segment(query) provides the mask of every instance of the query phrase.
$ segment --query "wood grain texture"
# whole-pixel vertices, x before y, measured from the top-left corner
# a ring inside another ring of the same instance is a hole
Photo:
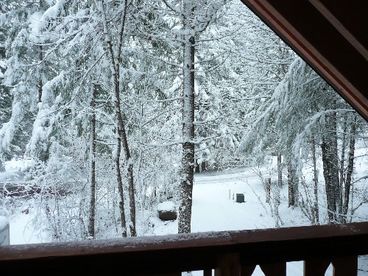
[[[348,225],[330,225],[243,231],[229,231],[213,233],[188,234],[154,237],[132,238],[124,238],[113,240],[86,241],[70,243],[57,243],[8,246],[0,247],[0,264],[2,275],[11,274],[48,275],[52,270],[54,275],[64,275],[72,272],[93,275],[114,275],[116,267],[120,267],[129,275],[147,275],[169,273],[175,273],[179,271],[204,270],[218,268],[223,260],[231,256],[236,256],[236,260],[231,258],[234,264],[238,263],[242,266],[251,266],[258,264],[274,263],[319,258],[335,259],[339,257],[352,256],[368,254],[368,223],[356,223]]]

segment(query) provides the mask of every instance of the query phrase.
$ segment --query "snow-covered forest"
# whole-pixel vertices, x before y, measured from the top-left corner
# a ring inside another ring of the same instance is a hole
[[[216,229],[193,227],[191,223],[197,214],[192,214],[193,199],[199,198],[195,186],[205,178],[208,189],[219,189],[218,183],[230,183],[220,192],[230,201],[237,183],[223,177],[228,171],[236,172],[237,177],[255,186],[243,190],[245,201],[256,198],[272,219],[266,226],[279,227],[296,224],[288,218],[292,211],[300,215],[299,223],[309,224],[342,223],[367,220],[368,138],[367,124],[340,96],[266,26],[239,1],[233,0],[36,0],[0,0],[0,186],[0,214],[9,217],[20,211],[34,213],[32,224],[47,234],[46,241],[58,241],[136,236],[174,231],[178,233]],[[152,223],[152,218],[157,216],[157,206],[165,202],[179,213],[175,224]],[[17,161],[23,167],[13,175],[8,167]],[[237,210],[238,220],[242,220],[242,212],[257,212],[255,208]],[[207,180],[210,176],[218,180],[216,185]],[[203,191],[200,198],[204,200],[209,193]],[[208,211],[196,222],[212,214]]]

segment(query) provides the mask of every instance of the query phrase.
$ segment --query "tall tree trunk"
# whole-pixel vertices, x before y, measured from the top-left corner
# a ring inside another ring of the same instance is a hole
[[[270,203],[271,195],[271,178],[266,178],[265,182],[266,198],[266,203]]]
[[[124,146],[127,165],[127,176],[128,186],[129,198],[130,220],[129,228],[130,230],[130,235],[134,237],[135,236],[137,235],[136,228],[136,208],[135,195],[134,176],[133,165],[129,148],[128,146],[126,133],[124,131],[124,137],[123,144],[127,144]]]
[[[90,155],[90,198],[89,213],[88,232],[88,236],[95,239],[95,221],[96,199],[96,114],[95,110],[96,106],[96,102],[97,88],[96,84],[93,84],[92,95],[91,105],[92,113],[91,120]]]
[[[319,224],[319,208],[318,189],[318,172],[317,167],[316,148],[316,142],[314,137],[312,137],[312,150],[313,170],[313,174],[314,190],[314,196],[313,219],[314,219],[313,223],[315,224]]]
[[[121,145],[121,139],[119,135],[119,131],[117,129],[116,132],[116,136],[117,141],[116,146],[116,151],[114,159],[115,159],[115,165],[116,177],[119,195],[120,200],[119,204],[120,214],[122,233],[122,237],[127,237],[126,220],[125,216],[124,195],[123,183],[122,178],[120,161]]]
[[[39,78],[37,86],[38,94],[38,102],[39,104],[42,100],[43,86],[42,74],[41,70],[42,66],[38,67],[40,68]],[[44,58],[43,53],[43,46],[41,45],[39,46],[38,47],[38,58],[40,63],[42,63]],[[48,6],[46,2],[44,0],[40,0],[39,3],[39,8],[44,11],[46,10]]]
[[[38,94],[38,102],[40,103],[42,101],[43,85],[42,74],[40,71],[40,74],[37,86]],[[43,47],[41,46],[39,46],[39,61],[42,62],[43,60]]]
[[[278,187],[282,187],[282,156],[279,152],[277,155],[277,168],[278,176],[277,181]]]
[[[122,232],[123,237],[127,236],[124,200],[124,195],[122,169],[124,164],[127,168],[127,175],[129,199],[129,203],[130,219],[129,228],[131,236],[136,236],[136,218],[135,193],[133,171],[133,163],[131,159],[131,155],[126,132],[125,123],[121,109],[120,84],[120,68],[122,57],[121,58],[122,52],[125,26],[127,15],[127,0],[125,0],[121,15],[121,23],[119,31],[119,36],[117,48],[115,53],[113,47],[112,40],[108,32],[106,13],[104,9],[104,30],[107,47],[111,60],[111,67],[113,72],[114,88],[114,105],[116,125],[116,135],[117,141],[115,161],[117,182],[120,199],[120,203],[119,204],[120,208]],[[124,154],[125,162],[121,164],[121,155]]]
[[[336,128],[337,130],[336,112],[332,112],[331,114],[327,114],[325,120],[325,132],[323,136],[321,145],[323,166],[323,170],[325,182],[328,214],[329,222],[331,223],[335,223],[337,219],[337,201],[340,193],[339,189],[339,164],[337,146],[337,137]]]
[[[180,189],[180,194],[181,200],[179,210],[179,216],[178,233],[191,233],[192,194],[193,186],[193,179],[195,162],[194,157],[194,67],[195,45],[195,41],[193,21],[194,4],[194,0],[184,0],[183,7],[183,27],[185,32],[184,37],[183,62],[183,114],[182,118],[183,122],[182,131],[183,142],[182,149],[182,171]]]
[[[354,116],[349,135],[349,147],[348,158],[347,163],[348,161],[346,173],[344,192],[343,203],[343,208],[342,212],[343,216],[343,222],[347,222],[346,218],[348,211],[350,197],[350,193],[352,184],[352,177],[354,166],[355,150],[355,146],[356,124],[356,120],[357,120],[356,116]]]
[[[294,161],[291,156],[288,161],[288,187],[288,205],[289,207],[298,205],[298,195],[299,191],[298,190],[299,182],[297,174],[295,161]]]
[[[339,220],[342,221],[344,220],[343,211],[343,190],[345,179],[345,156],[347,144],[347,134],[348,124],[347,126],[348,117],[346,114],[343,118],[342,140],[341,147],[340,163],[339,174],[339,190],[341,191],[339,195],[337,203],[339,216]]]
[[[124,195],[123,177],[121,172],[122,168],[121,162],[122,142],[123,138],[122,137],[125,130],[123,118],[120,106],[120,80],[119,65],[116,65],[114,72],[114,104],[116,128],[116,142],[115,163],[116,177],[118,188],[120,200],[119,204],[120,210],[121,223],[122,231],[122,236],[127,237],[126,220],[125,216]],[[115,59],[112,59],[112,63],[116,63]],[[111,52],[112,50],[112,46],[113,45],[109,46]]]

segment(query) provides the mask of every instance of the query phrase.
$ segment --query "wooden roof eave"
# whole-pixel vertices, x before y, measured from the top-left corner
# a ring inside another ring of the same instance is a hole
[[[345,100],[368,121],[368,51],[367,43],[368,25],[368,17],[364,16],[368,2],[358,1],[359,5],[355,3],[348,4],[344,1],[320,0],[299,1],[295,0],[241,0],[272,29],[336,90]]]

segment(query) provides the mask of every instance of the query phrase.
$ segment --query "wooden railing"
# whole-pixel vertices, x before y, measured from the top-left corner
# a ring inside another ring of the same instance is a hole
[[[8,246],[0,247],[0,275],[76,275],[139,275],[179,275],[183,271],[202,270],[205,276],[211,275],[213,271],[218,275],[252,275],[255,265],[260,265],[266,276],[279,276],[286,275],[286,262],[304,260],[304,276],[322,276],[329,264],[333,263],[335,276],[348,276],[357,275],[357,256],[368,254],[368,223],[355,223],[347,225],[333,225],[257,230],[217,232],[108,240],[86,241],[79,242]]]

